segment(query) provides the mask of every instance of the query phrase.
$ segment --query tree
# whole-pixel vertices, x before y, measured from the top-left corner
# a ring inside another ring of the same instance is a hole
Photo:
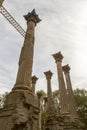
[[[77,111],[79,116],[82,123],[84,123],[85,127],[84,126],[84,130],[87,130],[87,90],[83,89],[75,89],[74,92],[74,94],[77,106]],[[56,90],[53,92],[53,97],[55,98],[56,96],[59,100],[58,96],[59,98],[58,94],[59,96],[59,92],[60,91]]]
[[[76,89],[75,91],[74,89],[74,94],[77,106],[77,111],[81,121],[82,122],[86,125],[85,126],[84,130],[87,130],[87,90],[83,89]],[[4,94],[0,94],[0,108],[2,108],[6,99],[6,98],[8,94],[7,92]],[[54,99],[58,99],[58,106],[59,104],[59,91],[57,90],[56,89],[53,93],[53,97],[56,104],[56,100]],[[41,93],[42,97],[41,96],[41,100],[43,103],[44,97],[47,97],[47,94],[42,90],[38,91],[37,92]]]
[[[35,93],[40,93],[41,95],[41,100],[43,103],[44,97],[47,97],[47,95],[44,90],[39,90]]]
[[[0,108],[3,108],[4,104],[5,101],[8,94],[8,92],[5,92],[5,94],[0,94]]]
[[[77,106],[77,111],[81,121],[85,124],[85,126],[84,130],[87,130],[87,90],[81,89],[77,89],[75,90],[74,91],[74,95],[76,100]]]

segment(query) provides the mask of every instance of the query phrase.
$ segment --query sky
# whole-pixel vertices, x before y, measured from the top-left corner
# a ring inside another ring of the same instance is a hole
[[[40,90],[42,89],[46,91],[47,87],[46,80],[45,76],[43,72],[50,70],[53,72],[52,81],[51,79],[52,85],[52,89],[53,91],[58,89],[57,70],[55,61],[52,56],[52,54],[54,54],[60,51],[64,57],[62,64],[63,65],[69,64],[71,68],[70,73],[71,80],[73,89],[78,88],[83,89],[87,89],[87,0],[24,0],[20,1],[16,0],[5,0],[3,4],[3,5],[22,27],[26,32],[27,25],[26,27],[26,22],[23,16],[24,15],[31,11],[35,8],[37,13],[41,19],[42,21],[36,26],[35,31],[35,45],[34,49],[33,70],[33,74],[31,75],[35,75],[39,78],[36,85],[36,90]],[[18,69],[18,62],[21,50],[21,48],[23,45],[24,39],[14,28],[0,13],[0,93],[10,92],[13,87],[15,83],[16,78]]]

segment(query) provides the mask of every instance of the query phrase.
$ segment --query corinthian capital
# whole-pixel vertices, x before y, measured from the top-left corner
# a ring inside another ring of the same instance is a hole
[[[24,15],[24,19],[25,18],[28,24],[29,21],[33,21],[35,24],[35,25],[41,21],[41,20],[38,16],[35,11],[35,9],[34,9],[26,15]]]
[[[36,84],[36,82],[38,79],[35,75],[30,79],[32,80],[32,84]]]
[[[65,73],[69,73],[70,69],[69,65],[68,64],[62,67],[64,72]]]
[[[46,77],[46,79],[51,79],[51,78],[53,74],[50,70],[46,72],[44,72],[44,73]]]
[[[59,53],[58,51],[58,53],[52,55],[57,63],[58,61],[61,62],[62,62],[63,56],[60,51]]]

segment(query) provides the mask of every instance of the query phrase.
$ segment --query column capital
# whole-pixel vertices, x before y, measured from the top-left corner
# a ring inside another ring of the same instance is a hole
[[[52,55],[54,58],[57,64],[58,60],[60,62],[62,62],[63,56],[61,53],[62,52],[57,52],[59,53],[56,53]]]
[[[35,9],[34,9],[26,15],[24,15],[24,17],[28,24],[29,21],[33,21],[35,24],[35,25],[41,21],[41,20],[38,16],[35,11]]]
[[[46,79],[51,79],[51,78],[53,74],[50,70],[45,72],[44,73],[46,77]]]
[[[62,68],[64,72],[65,73],[69,73],[70,69],[69,65],[68,64],[62,67]]]
[[[36,82],[38,79],[35,75],[34,76],[33,75],[31,79],[33,84],[36,84]]]

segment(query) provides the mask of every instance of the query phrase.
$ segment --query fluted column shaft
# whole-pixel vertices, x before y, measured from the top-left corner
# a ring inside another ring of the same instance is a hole
[[[63,66],[63,69],[65,76],[67,86],[68,96],[69,110],[73,118],[74,116],[74,118],[77,117],[78,117],[76,110],[76,104],[73,92],[72,87],[70,76],[70,67],[68,65],[64,65],[66,66]]]
[[[46,97],[44,97],[44,112],[48,111],[47,110],[47,106],[48,98]]]
[[[41,116],[42,112],[41,111],[41,98],[42,94],[41,93],[37,93],[38,103],[39,109],[40,107],[39,119],[37,124],[38,126],[37,125],[38,129],[39,130],[41,130]]]
[[[17,87],[19,84],[26,86],[24,87],[31,87],[31,80],[32,72],[33,58],[34,44],[34,31],[35,23],[31,21],[28,23],[28,26],[26,35],[23,47],[22,48],[22,49],[19,61],[19,68],[17,77],[16,82]],[[31,31],[31,30],[30,28],[31,26],[33,31]]]
[[[44,73],[46,77],[47,83],[47,89],[48,101],[48,106],[49,108],[51,104],[52,106],[52,99],[53,101],[52,97],[52,93],[51,82],[51,78],[53,74],[51,71],[46,71],[48,72],[44,72]]]
[[[23,47],[22,48],[20,57],[19,62],[19,67],[16,81],[15,88],[20,88],[20,87],[24,89],[26,88],[27,89],[31,88],[31,84],[32,70],[33,62],[34,46],[34,36],[35,28],[36,24],[41,20],[38,18],[38,16],[35,11],[34,9],[32,12],[27,14],[27,15],[24,16],[27,22],[27,29],[25,38]]]
[[[57,66],[58,82],[59,84],[59,89],[60,99],[61,109],[61,113],[65,113],[68,112],[67,98],[67,93],[64,80],[62,67],[61,63],[63,58],[62,54],[60,52],[53,55],[53,56],[56,62]]]
[[[31,80],[32,80],[32,89],[34,96],[35,94],[35,89],[36,81],[39,79],[35,76],[33,76]]]

